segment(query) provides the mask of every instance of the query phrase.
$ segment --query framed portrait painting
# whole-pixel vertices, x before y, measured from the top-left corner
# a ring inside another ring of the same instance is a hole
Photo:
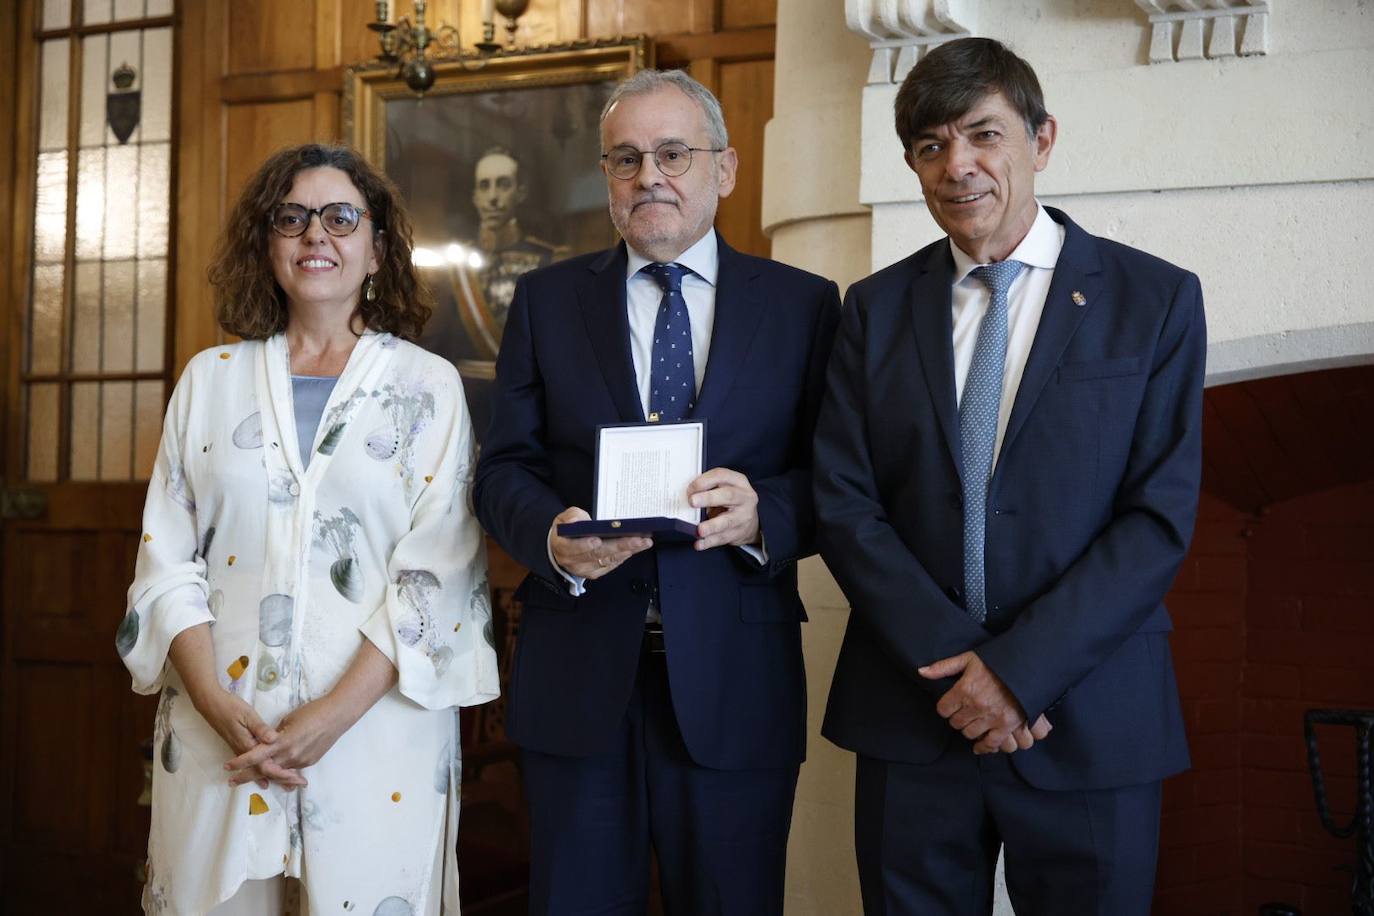
[[[608,214],[605,181],[600,169],[599,115],[616,83],[651,63],[648,40],[638,39],[574,43],[511,51],[485,59],[470,55],[434,59],[437,79],[423,97],[418,99],[391,67],[374,62],[349,69],[345,75],[343,135],[399,186],[414,221],[415,263],[436,294],[436,310],[419,343],[455,363],[462,377],[479,442],[489,421],[494,365],[516,281],[525,272],[572,255],[603,249],[618,240]]]

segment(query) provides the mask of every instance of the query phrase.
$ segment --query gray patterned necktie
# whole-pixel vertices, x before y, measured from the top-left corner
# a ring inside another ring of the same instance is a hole
[[[990,290],[991,300],[978,332],[973,356],[959,405],[964,517],[963,533],[965,604],[967,612],[980,623],[986,621],[987,609],[985,586],[985,542],[988,487],[992,469],[1008,344],[1008,291],[1025,264],[1019,261],[1008,260],[976,268],[971,274]]]

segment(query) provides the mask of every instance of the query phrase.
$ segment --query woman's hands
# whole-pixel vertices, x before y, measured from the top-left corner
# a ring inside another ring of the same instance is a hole
[[[297,708],[282,719],[270,741],[259,740],[256,745],[242,750],[239,755],[225,764],[230,783],[236,785],[256,779],[260,773],[267,773],[270,779],[290,788],[307,784],[297,771],[316,764],[348,730],[398,681],[397,671],[391,661],[370,641],[364,640],[349,668],[330,692]],[[275,772],[294,776],[298,782],[294,785],[271,774]]]
[[[186,689],[186,693],[196,710],[235,753],[240,755],[257,746],[277,740],[277,732],[266,724],[249,704],[220,685],[214,672],[215,664],[212,638],[209,623],[203,623],[184,630],[174,638],[169,648],[169,657]],[[246,776],[265,789],[269,780],[291,788],[306,784],[299,774],[269,762],[266,766],[256,767]]]
[[[343,734],[362,714],[351,715],[333,698],[333,694],[328,694],[296,709],[283,718],[271,738],[242,749],[239,755],[225,764],[225,769],[230,772],[229,783],[235,785],[254,780],[257,772],[279,771],[285,773],[295,773],[318,762]],[[305,780],[297,776],[297,785],[269,776],[289,789],[306,784]]]
[[[271,746],[280,739],[279,730],[269,727],[251,706],[239,697],[216,686],[218,692],[211,692],[199,702],[192,698],[198,712],[234,752],[240,755]],[[230,782],[236,784],[253,780],[262,788],[266,788],[269,780],[288,788],[296,788],[308,784],[295,768],[283,767],[268,755],[241,772],[242,778]]]

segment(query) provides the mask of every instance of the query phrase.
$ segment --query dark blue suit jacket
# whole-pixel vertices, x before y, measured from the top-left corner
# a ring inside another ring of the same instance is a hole
[[[1171,622],[1162,602],[1189,545],[1200,482],[1205,333],[1201,290],[1196,276],[1134,249],[1086,233],[1061,212],[1048,210],[1067,235],[989,487],[986,544],[988,622],[978,625],[963,610],[962,507],[951,327],[952,257],[945,239],[850,287],[832,360],[814,448],[820,552],[853,606],[833,681],[823,733],[840,746],[875,757],[914,763],[932,761],[959,737],[935,711],[935,702],[953,681],[926,682],[917,667],[973,648],[1020,701],[1031,721],[1046,710],[1054,729],[1047,739],[1011,759],[1030,784],[1047,789],[1105,788],[1155,780],[1187,767],[1188,756],[1167,638]]]
[[[532,572],[519,589],[523,613],[506,725],[511,740],[534,751],[577,756],[608,752],[619,732],[634,684],[649,596],[658,589],[674,708],[689,752],[697,764],[725,769],[793,766],[805,757],[805,694],[795,562],[814,551],[810,445],[839,310],[836,284],[779,263],[737,253],[720,241],[714,325],[704,376],[693,418],[706,418],[706,465],[744,472],[759,495],[758,512],[770,562],[765,567],[734,547],[698,552],[689,545],[657,545],[587,586],[586,594],[574,599],[547,559],[546,537],[554,516],[571,504],[591,511],[597,424],[644,421],[631,354],[626,306],[626,247],[574,258],[525,275],[517,284],[498,360],[492,419],[477,470],[474,500],[479,519],[500,545]]]

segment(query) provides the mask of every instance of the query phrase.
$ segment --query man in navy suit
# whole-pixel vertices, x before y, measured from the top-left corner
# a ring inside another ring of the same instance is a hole
[[[856,284],[848,292],[817,431],[814,459],[819,549],[853,606],[833,680],[823,734],[856,754],[856,848],[867,914],[978,914],[990,912],[997,849],[1003,849],[1008,889],[1017,914],[1147,914],[1155,872],[1161,780],[1189,765],[1167,637],[1171,623],[1162,601],[1188,548],[1200,482],[1200,420],[1206,338],[1198,278],[1137,250],[1089,234],[1034,197],[1034,176],[1048,164],[1057,131],[1031,67],[994,40],[971,38],[940,45],[919,62],[900,87],[895,106],[898,132],[931,214],[949,236]]]
[[[531,913],[642,913],[647,905],[652,847],[668,912],[688,914],[781,914],[792,797],[805,748],[805,699],[795,561],[812,552],[811,440],[840,305],[834,282],[733,250],[711,229],[718,202],[734,188],[737,163],[716,98],[682,72],[643,71],[616,88],[602,116],[601,132],[612,219],[625,242],[606,252],[574,258],[523,276],[517,285],[498,360],[492,424],[485,440],[474,491],[475,511],[493,537],[531,572],[516,594],[524,606],[506,730],[521,748],[532,827]],[[589,518],[598,425],[647,420],[705,419],[707,470],[687,488],[691,505],[708,510],[694,543],[658,545],[643,537],[568,539],[556,534],[557,524]]]

